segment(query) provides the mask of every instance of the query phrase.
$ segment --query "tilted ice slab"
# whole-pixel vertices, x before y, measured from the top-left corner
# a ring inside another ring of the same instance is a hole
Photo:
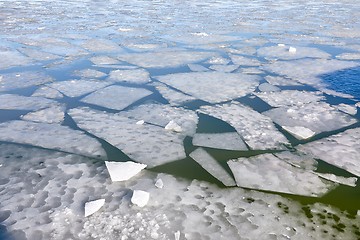
[[[133,162],[129,161],[125,162],[121,162],[105,161],[106,166],[110,176],[112,182],[120,181],[124,181],[128,180],[136,175],[148,165]]]
[[[136,107],[128,111],[119,113],[119,115],[127,117],[138,121],[142,120],[148,123],[163,127],[165,128],[171,120],[181,127],[181,134],[191,136],[195,134],[197,126],[198,121],[198,117],[196,112],[179,107],[173,107],[169,105],[161,104],[151,103],[149,104],[144,104]]]
[[[6,69],[11,67],[27,65],[32,63],[31,59],[23,55],[16,51],[1,51],[1,48],[0,51],[0,69]]]
[[[117,82],[126,82],[138,84],[144,84],[149,82],[150,80],[150,74],[144,69],[131,69],[129,70],[115,70],[111,71],[109,76],[106,80]]]
[[[281,91],[281,89],[275,86],[268,83],[263,83],[258,86],[259,91],[264,92],[277,92]]]
[[[183,51],[162,51],[158,52],[135,53],[119,55],[118,59],[144,68],[157,68],[176,67],[184,65],[201,61],[206,59],[214,55],[214,53],[203,52]]]
[[[325,102],[315,102],[307,104],[280,107],[263,112],[263,114],[269,117],[280,126],[291,127],[288,129],[292,129],[290,133],[296,136],[296,135],[301,136],[301,132],[296,133],[296,127],[303,127],[297,130],[301,131],[306,128],[318,134],[322,132],[331,131],[345,127],[353,124],[357,122],[357,120],[348,115],[338,111]]]
[[[356,174],[359,178],[360,174],[360,128],[356,128],[354,129],[350,129],[338,134],[322,139],[302,145],[297,146],[298,150],[311,154],[315,157],[329,163],[344,169],[351,173]]]
[[[73,118],[79,127],[105,140],[122,151],[134,160],[152,167],[177,160],[183,159],[186,155],[184,150],[183,143],[184,136],[174,132],[166,130],[162,127],[146,124],[140,125],[136,124],[137,120],[127,118],[118,114],[113,114],[91,110],[87,108],[76,108],[69,111],[70,116]]]
[[[23,72],[9,73],[0,75],[0,92],[3,91],[7,91],[19,88],[23,88],[40,85],[46,83],[53,81],[53,79],[45,74],[40,72],[34,72],[27,71]]]
[[[273,85],[280,86],[297,86],[301,85],[300,83],[291,79],[278,76],[266,76],[265,79],[267,82]]]
[[[61,93],[57,90],[47,86],[43,86],[39,88],[32,94],[32,97],[41,97],[53,99],[60,99],[64,97],[62,93]]]
[[[47,108],[39,110],[40,111],[31,112],[21,117],[24,120],[36,122],[51,123],[61,123],[64,121],[65,113],[65,107],[60,105],[54,105],[54,106]]]
[[[300,60],[286,61],[277,61],[266,65],[262,67],[266,70],[273,72],[280,75],[284,75],[288,77],[301,83],[318,86],[323,86],[324,84],[319,77],[320,75],[327,74],[338,71],[359,66],[360,64],[355,62],[347,61],[320,59],[298,59]],[[306,69],[306,71],[303,70]]]
[[[267,59],[275,59],[288,60],[304,58],[322,58],[326,59],[331,57],[331,55],[323,51],[316,48],[306,47],[296,47],[296,48],[288,46],[272,46],[268,47],[263,47],[257,50],[257,54],[260,56],[264,57]],[[295,49],[297,50],[292,50]]]
[[[262,154],[254,157],[237,159],[228,161],[228,164],[234,175],[237,185],[241,187],[293,194],[298,195],[318,197],[323,195],[335,186],[334,184],[321,180],[316,174],[293,166],[271,154]]]
[[[223,183],[226,186],[235,186],[236,184],[233,178],[230,173],[229,173],[218,163],[216,159],[215,159],[202,148],[197,148],[195,151],[191,152],[189,156],[193,159],[199,164],[208,172],[213,176]]]
[[[205,106],[201,107],[199,111],[205,114],[207,114],[222,120],[228,123],[235,128],[239,135],[243,137],[244,141],[246,142],[251,149],[265,150],[266,149],[283,149],[282,144],[287,144],[288,142],[284,135],[278,131],[270,118],[259,113],[241,104],[233,102],[226,104],[214,106]]]
[[[192,101],[197,99],[193,97],[185,94],[181,92],[177,91],[166,86],[166,85],[159,82],[155,82],[151,84],[157,89],[161,95],[171,104],[169,105],[176,106],[183,105],[184,103]]]
[[[99,81],[79,80],[71,80],[67,81],[62,81],[53,83],[48,85],[50,87],[57,90],[65,95],[69,97],[78,97],[105,87],[112,84],[111,82]]]
[[[230,100],[244,96],[254,91],[259,83],[259,77],[236,73],[206,72],[195,72],[191,73],[181,73],[155,77],[160,81],[169,85],[199,99],[212,103],[217,103]]]
[[[302,105],[307,103],[316,102],[326,99],[325,98],[320,92],[318,92],[300,91],[296,90],[285,90],[277,92],[253,93],[260,98],[271,106],[274,107],[288,106],[295,105]]]
[[[73,153],[93,157],[104,157],[107,155],[98,141],[88,136],[83,132],[71,129],[68,127],[55,124],[39,123],[15,120],[17,121],[11,121],[0,124],[0,140],[3,141],[26,144]]]
[[[211,148],[240,151],[244,151],[248,150],[247,146],[246,145],[237,132],[229,132],[225,133],[199,133],[195,134],[193,138],[192,143],[194,146],[199,146]]]
[[[101,89],[87,96],[80,100],[83,102],[100,106],[105,107],[110,109],[121,110],[127,107],[133,103],[143,98],[152,94],[152,92],[146,89],[142,88],[134,88],[119,86],[111,86]]]
[[[81,70],[78,70],[74,72],[75,77],[76,76],[79,76],[83,78],[101,78],[107,76],[107,74],[103,72],[92,69],[85,69]]]
[[[274,155],[281,160],[286,162],[295,167],[300,168],[306,170],[313,171],[317,170],[318,162],[310,155],[297,152],[296,153],[294,152],[284,151],[279,153],[275,153]]]
[[[58,103],[52,100],[40,97],[28,97],[12,94],[1,94],[0,97],[0,109],[11,110],[38,110],[44,108],[50,107]]]

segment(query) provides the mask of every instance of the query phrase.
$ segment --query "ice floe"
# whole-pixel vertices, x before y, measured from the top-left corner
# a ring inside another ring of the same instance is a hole
[[[342,60],[360,60],[360,53],[344,53],[337,55],[336,58]]]
[[[90,59],[91,62],[98,66],[108,65],[112,65],[119,64],[120,62],[120,61],[114,58],[107,56],[102,56],[96,55],[98,56],[95,56],[91,58]]]
[[[331,55],[321,50],[316,48],[306,47],[299,47],[275,46],[271,46],[269,47],[265,47],[258,49],[257,54],[268,59],[275,59],[288,60],[304,58],[322,58],[327,59],[331,57]]]
[[[284,91],[277,92],[255,93],[254,94],[273,107],[289,106],[296,105],[302,105],[307,103],[316,102],[320,101],[325,99],[321,92],[297,91],[299,90],[282,90]]]
[[[115,70],[111,71],[107,80],[117,82],[127,82],[131,83],[140,84],[148,83],[150,80],[150,74],[144,69],[132,69],[128,70]]]
[[[44,108],[50,107],[57,104],[58,103],[52,100],[40,97],[28,97],[12,94],[1,94],[0,97],[0,109],[11,110],[38,110]]]
[[[105,88],[98,90],[82,99],[80,100],[83,102],[117,110],[122,110],[137,101],[143,98],[152,94],[152,92],[146,89],[142,88],[134,88],[119,86],[110,86]]]
[[[261,62],[259,60],[252,58],[245,57],[240,55],[236,55],[232,54],[231,56],[230,54],[231,62],[232,60],[233,64],[243,66],[248,66],[257,67],[261,65]]]
[[[244,151],[248,150],[248,149],[246,145],[237,132],[228,132],[226,133],[196,133],[193,138],[192,142],[194,146],[199,146],[211,148],[240,151]]]
[[[155,77],[160,81],[181,91],[199,99],[212,103],[217,103],[230,100],[244,96],[254,91],[259,83],[259,77],[242,74],[214,72],[194,72],[192,73],[181,73]]]
[[[348,115],[338,111],[325,102],[314,102],[310,103],[301,105],[285,106],[269,110],[262,113],[269,117],[276,123],[281,126],[285,126],[292,131],[293,134],[295,130],[297,136],[307,135],[311,132],[305,129],[308,129],[317,134],[323,132],[327,132],[339,129],[353,124],[357,122],[357,120]],[[298,134],[297,131],[301,131]]]
[[[153,87],[154,85],[157,91],[158,90],[163,97],[168,101],[169,101],[170,105],[175,106],[179,106],[191,101],[196,100],[196,98],[170,88],[164,84],[163,84],[159,82],[152,83]]]
[[[73,130],[68,127],[55,124],[39,123],[16,120],[15,121],[11,121],[0,124],[0,140],[10,142],[26,144],[73,153],[93,157],[100,157],[104,158],[106,155],[100,143],[95,139],[88,136],[83,131]]]
[[[199,64],[188,64],[189,69],[194,72],[204,72],[209,71],[209,69]]]
[[[12,67],[19,66],[28,65],[32,63],[31,59],[23,55],[16,51],[1,51],[0,49],[0,69],[6,69]]]
[[[183,145],[184,136],[180,134],[165,130],[163,127],[156,126],[148,124],[140,125],[136,125],[137,120],[127,118],[119,114],[113,114],[91,110],[87,108],[77,108],[69,110],[69,115],[73,118],[79,127],[88,131],[96,136],[105,140],[122,151],[134,160],[152,167],[185,158],[185,151]]]
[[[122,48],[117,44],[111,41],[103,39],[90,39],[92,40],[88,40],[82,44],[82,48],[83,47],[88,50],[94,52],[113,52],[111,53],[117,52],[121,52],[122,50]]]
[[[49,76],[41,72],[36,72],[24,71],[26,72],[21,72],[9,73],[0,75],[0,92],[3,91],[7,91],[19,88],[23,88],[40,85],[53,81],[53,79]]]
[[[342,104],[336,105],[334,105],[332,106],[339,110],[345,113],[352,115],[356,115],[357,111],[357,107],[356,106],[340,103]]]
[[[191,152],[189,156],[193,159],[199,164],[208,172],[213,176],[223,183],[226,186],[235,186],[236,184],[233,178],[230,173],[228,173],[220,163],[209,154],[202,148],[199,148],[192,152]]]
[[[279,92],[281,89],[275,86],[268,83],[263,83],[258,86],[259,91],[264,92]]]
[[[226,65],[231,61],[227,58],[216,56],[217,57],[213,57],[209,59],[206,63],[214,65]]]
[[[36,60],[37,61],[47,61],[51,60],[60,59],[61,57],[61,56],[53,54],[38,50],[30,48],[20,48],[19,51],[23,54],[27,56],[32,59]]]
[[[140,207],[142,207],[146,206],[149,200],[150,196],[150,194],[148,192],[140,190],[134,190],[131,198],[131,202],[136,205]]]
[[[59,91],[60,92],[69,97],[79,97],[85,94],[90,93],[97,90],[105,87],[112,84],[111,82],[99,81],[81,80],[70,80],[66,81],[61,81],[46,85],[48,86]]]
[[[199,111],[205,114],[207,114],[220,119],[228,123],[236,129],[239,134],[248,145],[252,149],[264,150],[265,149],[283,149],[283,144],[287,144],[288,142],[284,135],[278,131],[270,118],[259,113],[243,105],[238,103],[233,102],[231,103],[214,106],[205,106],[201,107]]]
[[[318,163],[312,156],[298,152],[294,152],[285,151],[278,153],[274,153],[275,156],[281,160],[286,162],[295,167],[300,168],[306,170],[313,171],[317,170],[318,164]]]
[[[333,174],[323,173],[314,173],[320,177],[333,182],[354,187],[356,186],[356,183],[358,179],[357,177],[346,177],[338,176]]]
[[[350,129],[338,134],[322,139],[302,145],[297,146],[297,149],[304,152],[312,154],[314,157],[344,169],[351,173],[360,176],[360,164],[359,160],[360,156],[360,128],[356,128],[354,129]]]
[[[254,157],[237,159],[228,161],[228,164],[234,175],[237,185],[242,187],[287,193],[308,196],[322,196],[335,186],[329,182],[323,181],[315,174],[299,168],[294,167],[271,154],[262,154]]]
[[[147,167],[147,165],[133,162],[129,161],[125,162],[121,162],[105,161],[106,166],[109,173],[112,181],[114,182],[119,181],[125,181],[133,177],[138,174],[142,170]]]
[[[282,125],[284,126],[281,126],[284,130],[288,132],[298,139],[302,140],[303,139],[307,139],[312,137],[317,133],[305,127],[301,126],[288,126]]]
[[[43,87],[39,87],[32,95],[32,97],[41,97],[53,99],[60,99],[64,97],[62,93],[61,93],[57,90],[49,87],[47,86],[41,86]]]
[[[64,119],[65,115],[65,110],[64,106],[59,105],[55,105],[55,106],[39,110],[40,111],[31,112],[21,117],[24,120],[37,122],[52,123],[62,123]]]
[[[88,202],[85,203],[85,217],[87,217],[93,214],[101,209],[101,208],[105,203],[105,199],[99,199],[97,200],[96,200]]]
[[[266,76],[265,79],[267,82],[273,85],[280,86],[297,86],[301,85],[300,83],[291,79],[278,76]]]
[[[229,73],[234,71],[240,67],[237,65],[213,65],[209,67],[210,69],[220,72],[224,72]]]
[[[76,70],[74,73],[75,76],[79,76],[83,78],[101,78],[107,76],[107,74],[103,72],[93,69],[84,69],[82,70]]]
[[[164,186],[164,184],[161,178],[160,178],[156,180],[155,185],[156,187],[162,189]]]

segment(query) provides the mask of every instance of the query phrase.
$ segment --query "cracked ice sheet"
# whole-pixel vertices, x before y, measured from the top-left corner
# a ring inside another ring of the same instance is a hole
[[[60,92],[69,97],[79,97],[83,95],[97,90],[105,87],[112,84],[111,82],[99,81],[79,80],[70,80],[68,81],[63,81],[57,82],[50,84],[46,85],[48,86],[59,91]]]
[[[297,91],[299,90],[282,90],[284,91],[274,92],[254,93],[257,97],[261,98],[264,102],[268,103],[270,106],[274,107],[278,107],[296,105],[301,105],[313,102],[317,102],[325,99],[321,92]]]
[[[29,48],[20,48],[19,51],[30,58],[37,61],[46,61],[58,59],[63,58],[60,56],[49,53],[43,52],[45,51],[40,51],[35,49]]]
[[[65,106],[56,105],[55,106],[43,109],[35,112],[31,112],[21,117],[24,120],[36,122],[51,123],[61,123],[64,121],[65,113]]]
[[[16,51],[1,51],[0,49],[0,69],[6,69],[12,67],[27,65],[32,63],[31,59],[23,55]]]
[[[184,135],[179,134],[174,132],[165,130],[164,128],[148,124],[140,125],[136,124],[137,120],[130,119],[119,114],[113,114],[97,111],[90,110],[89,108],[78,108],[69,110],[69,115],[72,117],[79,127],[87,131],[96,136],[105,140],[122,151],[134,160],[153,167],[174,161],[182,159],[186,157],[185,151],[183,145]]]
[[[244,96],[254,91],[259,84],[260,77],[243,74],[237,73],[208,72],[194,72],[192,73],[179,73],[155,77],[160,81],[181,91],[197,98],[212,103],[217,103],[227,101]]]
[[[152,92],[146,89],[142,88],[134,88],[119,86],[110,86],[103,89],[98,90],[82,99],[80,100],[83,102],[117,110],[122,110],[137,101],[143,98],[152,94]]]
[[[17,143],[27,144],[40,147],[58,150],[66,152],[79,154],[84,156],[105,158],[106,154],[101,145],[98,141],[88,136],[83,131],[73,130],[68,127],[55,124],[39,123],[15,120],[17,121],[11,121],[0,124],[0,140]]]
[[[82,44],[82,47],[92,52],[107,52],[118,53],[123,51],[121,47],[117,44],[111,41],[104,39],[90,39],[92,40],[88,40]]]
[[[227,133],[198,133],[194,135],[193,140],[192,142],[194,146],[199,146],[211,148],[230,150],[239,151],[244,151],[248,150],[247,146],[246,145],[237,132],[229,132]]]
[[[327,74],[338,71],[359,66],[360,64],[356,62],[335,60],[319,59],[298,59],[300,60],[286,61],[278,61],[268,64],[267,64],[262,67],[264,70],[272,72],[280,75],[284,75],[292,79],[301,83],[310,85],[318,87],[323,87],[325,85],[319,77],[320,75]],[[303,70],[306,69],[306,71]]]
[[[81,70],[78,70],[74,72],[75,77],[76,76],[79,76],[83,78],[101,78],[107,76],[107,74],[103,72],[92,69],[85,69]]]
[[[334,165],[356,175],[360,178],[360,128],[356,128],[354,129],[350,129],[338,134],[322,139],[318,140],[302,145],[297,146],[297,149],[303,152],[308,153],[317,158]]]
[[[159,126],[164,127],[172,120],[176,122],[180,126],[182,130],[180,134],[191,136],[195,134],[197,126],[198,121],[198,117],[196,112],[182,108],[178,107],[171,107],[170,105],[158,104],[153,104],[151,103],[138,106],[130,110],[122,112],[118,114],[138,121],[143,120],[147,123]]]
[[[269,117],[276,123],[281,126],[289,127],[295,131],[294,127],[301,127],[309,129],[317,134],[322,132],[326,132],[336,130],[353,124],[357,122],[357,120],[348,115],[341,112],[332,107],[328,104],[324,102],[312,102],[312,103],[300,105],[286,106],[281,107],[269,110],[262,113]],[[298,135],[296,131],[292,133],[295,137],[296,135],[302,136],[300,131]]]
[[[251,149],[255,150],[276,149],[283,149],[283,144],[288,144],[288,142],[284,135],[278,131],[270,118],[259,113],[239,103],[234,102],[221,105],[213,106],[204,106],[200,108],[199,112],[209,115],[222,120],[228,123],[235,128],[235,129],[248,145]]]
[[[174,51],[170,50],[170,51],[151,52],[141,53],[135,53],[119,55],[118,59],[129,63],[135,65],[145,68],[157,68],[176,67],[184,65],[191,63],[195,63],[206,59],[214,55],[214,53],[204,52],[179,51]]]
[[[230,173],[227,172],[219,163],[216,159],[215,159],[202,148],[197,148],[195,151],[191,152],[189,156],[193,159],[199,164],[208,172],[213,176],[223,183],[226,186],[236,186],[236,184],[233,178]]]
[[[0,75],[0,92],[3,91],[7,91],[19,88],[24,88],[33,86],[37,86],[43,84],[53,81],[53,79],[49,76],[43,73],[39,72],[38,72],[24,71],[26,72],[21,72],[9,73]]]
[[[32,94],[32,97],[41,97],[53,99],[60,99],[64,97],[62,93],[61,93],[57,90],[49,87],[47,86],[43,86],[39,88]]]
[[[257,54],[260,56],[264,57],[267,59],[273,59],[290,60],[304,58],[322,58],[327,59],[331,57],[331,55],[327,53],[316,48],[306,47],[296,47],[296,52],[290,52],[289,50],[290,46],[273,46],[269,47],[264,47],[257,50]]]
[[[166,85],[159,82],[155,82],[151,84],[151,85],[155,86],[156,90],[158,90],[163,97],[173,106],[179,106],[191,101],[195,100],[197,99],[193,97],[180,92],[170,88],[166,86]]]
[[[149,82],[150,82],[150,74],[144,69],[132,69],[128,70],[115,70],[111,71],[109,76],[107,79],[108,81],[119,82],[125,82],[137,84],[145,84]]]
[[[326,181],[322,181],[316,174],[305,170],[294,167],[271,154],[263,154],[248,158],[241,158],[228,161],[228,165],[232,171],[238,186],[247,188],[263,190],[286,193],[305,196],[320,197],[326,193],[336,185]]]
[[[0,97],[0,109],[11,110],[38,110],[44,108],[50,107],[57,104],[57,102],[52,100],[40,97],[28,97],[12,94],[1,94]]]

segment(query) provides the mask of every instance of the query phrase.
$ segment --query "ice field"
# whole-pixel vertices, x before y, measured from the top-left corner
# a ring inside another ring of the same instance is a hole
[[[173,0],[96,1],[92,0],[0,0],[0,240],[68,240],[126,240],[149,239],[180,240],[326,239],[343,240],[360,239],[360,4],[355,0],[277,0],[236,0],[177,1]]]

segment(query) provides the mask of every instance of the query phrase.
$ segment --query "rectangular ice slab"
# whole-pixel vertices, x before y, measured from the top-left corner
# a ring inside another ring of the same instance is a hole
[[[259,77],[244,74],[236,73],[208,72],[194,72],[190,73],[179,73],[156,77],[158,80],[183,92],[199,99],[212,103],[217,103],[226,101],[245,96],[255,90],[259,83]]]
[[[128,118],[118,114],[113,114],[92,110],[88,108],[78,108],[69,110],[69,115],[72,117],[79,127],[88,131],[96,136],[105,140],[122,151],[134,160],[152,167],[174,161],[182,159],[186,157],[185,151],[183,145],[184,136],[174,132],[166,130],[162,127],[146,124],[141,125],[136,124],[137,120]]]
[[[228,164],[234,175],[237,185],[241,187],[264,190],[298,195],[318,197],[323,195],[336,185],[320,179],[316,174],[293,166],[271,154],[263,154],[248,158],[241,158],[228,161]]]
[[[111,86],[101,89],[87,96],[81,100],[83,102],[100,106],[105,107],[110,109],[121,110],[127,107],[133,103],[143,98],[152,94],[152,92],[146,89],[142,88],[134,88],[119,86]]]
[[[223,183],[226,186],[235,186],[236,184],[233,178],[230,173],[229,173],[210,155],[202,148],[198,148],[190,154],[190,157],[196,161],[198,163],[208,172],[213,176]]]
[[[334,165],[346,170],[360,177],[360,128],[356,128],[354,129],[350,129],[344,132],[322,139],[302,145],[298,145],[297,149],[304,152],[312,154],[316,158],[317,158]]]
[[[104,158],[106,154],[101,145],[97,140],[88,136],[83,131],[73,130],[68,127],[55,124],[39,123],[23,121],[11,121],[0,124],[0,141],[5,141],[32,145],[50,149],[52,149],[93,157],[100,157]]]
[[[229,132],[227,133],[198,133],[194,135],[193,140],[192,142],[194,146],[199,146],[220,149],[231,150],[240,151],[244,151],[248,150],[247,146],[246,145],[237,132]]]
[[[270,118],[259,113],[239,103],[234,102],[226,104],[214,106],[205,106],[201,107],[199,111],[205,114],[207,114],[222,120],[228,123],[235,128],[239,135],[243,137],[244,140],[248,145],[251,149],[263,150],[268,149],[283,149],[283,144],[287,144],[288,142],[284,135],[278,131]]]

